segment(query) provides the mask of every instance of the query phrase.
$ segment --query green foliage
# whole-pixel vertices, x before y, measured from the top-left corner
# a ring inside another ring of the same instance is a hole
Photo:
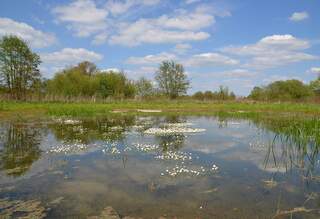
[[[154,95],[154,88],[151,81],[146,79],[147,78],[142,77],[135,83],[137,95],[140,97],[144,98],[147,97]]]
[[[97,84],[96,78],[92,74],[92,72],[87,72],[83,66],[81,62],[78,66],[69,68],[62,71],[56,74],[53,79],[47,81],[47,85],[48,93],[52,95],[62,96],[66,97],[70,97],[85,96],[83,97],[93,96],[95,93],[95,88]]]
[[[4,36],[0,41],[0,82],[2,86],[6,91],[10,93],[11,97],[18,100],[26,99],[27,93],[31,91],[35,83],[38,83],[41,77],[38,67],[41,62],[39,55],[31,51],[26,42],[15,36]]]
[[[135,93],[135,89],[134,85],[131,81],[127,79],[124,73],[112,72],[102,72],[98,71],[96,67],[93,63],[87,62],[83,62],[74,67],[68,68],[56,74],[53,79],[47,81],[47,87],[48,93],[54,96],[65,97],[69,98],[74,97],[93,97],[110,98],[108,97],[117,98],[130,98],[134,97]]]
[[[320,96],[320,77],[319,77],[315,80],[310,82],[310,88],[314,91],[316,95]]]
[[[249,96],[250,99],[257,100],[273,101],[278,100],[284,101],[297,100],[304,100],[312,96],[313,92],[310,86],[305,85],[301,81],[293,79],[293,80],[280,81],[276,81],[270,84],[265,87],[255,87],[251,92]]]
[[[155,78],[158,84],[159,90],[167,96],[173,99],[185,94],[186,94],[188,87],[189,89],[189,84],[190,84],[185,73],[184,72],[184,67],[180,64],[176,63],[173,61],[163,61],[160,66]]]
[[[113,71],[109,72],[104,72],[97,75],[98,83],[99,83],[98,92],[99,95],[104,98],[108,97],[123,98],[130,98],[134,97],[135,93],[135,89],[134,85],[131,81],[127,79],[124,73],[112,72]]]
[[[218,91],[212,92],[213,91],[209,91],[201,92],[202,91],[197,92],[192,96],[194,99],[201,100],[235,100],[236,97],[234,93],[229,91],[228,87],[220,86]]]

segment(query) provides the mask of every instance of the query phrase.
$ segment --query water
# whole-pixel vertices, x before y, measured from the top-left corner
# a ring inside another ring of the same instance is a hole
[[[32,218],[86,218],[94,215],[98,216],[105,207],[110,206],[122,217],[126,216],[148,218],[226,218],[319,218],[320,198],[319,155],[313,152],[312,160],[305,154],[301,154],[292,146],[288,147],[285,142],[273,139],[275,135],[271,130],[249,120],[221,119],[214,117],[190,117],[168,116],[147,117],[137,116],[112,116],[112,117],[84,119],[56,118],[34,121],[2,121],[0,127],[0,217],[11,218],[27,217]]]

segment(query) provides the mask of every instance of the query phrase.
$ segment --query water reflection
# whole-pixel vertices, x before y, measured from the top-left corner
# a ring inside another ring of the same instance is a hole
[[[160,147],[161,147],[163,152],[172,151],[177,151],[183,147],[186,136],[183,134],[172,134],[168,135],[156,136],[156,138]]]
[[[135,116],[114,116],[112,117],[107,117],[91,119],[84,119],[71,123],[66,123],[62,120],[59,122],[50,124],[49,127],[57,139],[66,142],[72,142],[76,141],[87,144],[99,140],[117,141],[125,138],[125,132],[128,127],[132,126],[135,122]]]
[[[1,169],[5,171],[7,175],[16,177],[21,175],[28,171],[31,166],[35,161],[39,159],[41,155],[41,151],[39,147],[41,140],[41,132],[40,128],[33,126],[22,124],[7,124],[4,128],[0,145],[0,149]]]
[[[315,180],[305,186],[299,171],[309,168],[314,180],[319,174],[319,161],[317,135],[313,123],[308,124],[308,130],[296,124],[300,131],[288,131],[291,122],[272,122],[268,120],[242,120],[211,117],[195,117],[163,116],[153,117],[121,116],[78,119],[71,120],[70,118],[53,119],[44,125],[10,123],[1,125],[0,155],[1,169],[6,175],[18,177],[46,162],[51,162],[48,166],[20,184],[12,181],[17,188],[5,193],[20,199],[22,195],[42,200],[49,207],[48,198],[62,200],[63,204],[48,213],[48,218],[76,217],[85,218],[89,215],[96,215],[109,204],[121,214],[147,218],[157,218],[165,213],[170,219],[176,216],[181,218],[271,218],[278,213],[288,212],[296,207],[300,209],[319,209],[319,182]],[[144,131],[153,128],[168,129],[178,127],[204,128],[204,132],[148,134]],[[50,153],[50,149],[57,145],[70,148],[62,153]],[[318,211],[313,211],[306,218],[318,218]],[[72,146],[85,146],[82,153],[74,153],[77,148]],[[281,210],[276,203],[278,199],[281,204]],[[4,190],[0,191],[1,198]],[[0,179],[0,185],[4,182]]]

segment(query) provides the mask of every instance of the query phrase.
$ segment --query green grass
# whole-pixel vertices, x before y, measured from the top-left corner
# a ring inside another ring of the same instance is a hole
[[[36,114],[37,116],[42,115],[65,116],[89,116],[102,115],[110,113],[114,110],[126,110],[130,113],[137,113],[136,109],[153,109],[162,110],[163,113],[174,113],[196,115],[204,115],[227,114],[243,116],[247,114],[274,113],[279,113],[283,114],[290,113],[320,115],[320,106],[316,104],[294,103],[256,103],[234,102],[222,102],[218,103],[208,102],[167,101],[157,102],[156,101],[150,102],[126,101],[122,102],[100,103],[30,103],[8,102],[0,102],[0,114],[5,115],[16,113]]]

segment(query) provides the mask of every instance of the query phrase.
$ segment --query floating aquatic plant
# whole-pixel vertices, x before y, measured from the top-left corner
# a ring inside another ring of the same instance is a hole
[[[87,151],[92,148],[94,148],[98,146],[98,145],[94,143],[92,144],[85,144],[80,142],[70,143],[69,143],[66,142],[59,145],[53,147],[48,150],[47,153],[57,153],[72,154]]]
[[[168,151],[164,153],[156,156],[155,158],[157,159],[166,160],[181,160],[183,161],[188,160],[192,160],[192,158],[191,153],[188,153],[180,151]]]
[[[159,146],[154,144],[147,144],[136,143],[134,144],[133,145],[133,146],[136,150],[144,152],[156,151],[155,150],[159,149]]]
[[[144,131],[144,134],[161,135],[166,135],[182,133],[196,133],[203,132],[207,131],[205,129],[197,128],[179,127],[171,127],[169,128],[150,128]]]
[[[206,171],[204,167],[202,166],[198,169],[194,169],[188,168],[185,166],[181,166],[177,165],[171,169],[166,169],[165,173],[160,173],[162,174],[160,175],[164,176],[166,172],[166,174],[173,177],[184,174],[185,175],[198,176]]]
[[[169,127],[186,127],[194,125],[191,123],[185,122],[187,123],[166,123],[162,126]]]

